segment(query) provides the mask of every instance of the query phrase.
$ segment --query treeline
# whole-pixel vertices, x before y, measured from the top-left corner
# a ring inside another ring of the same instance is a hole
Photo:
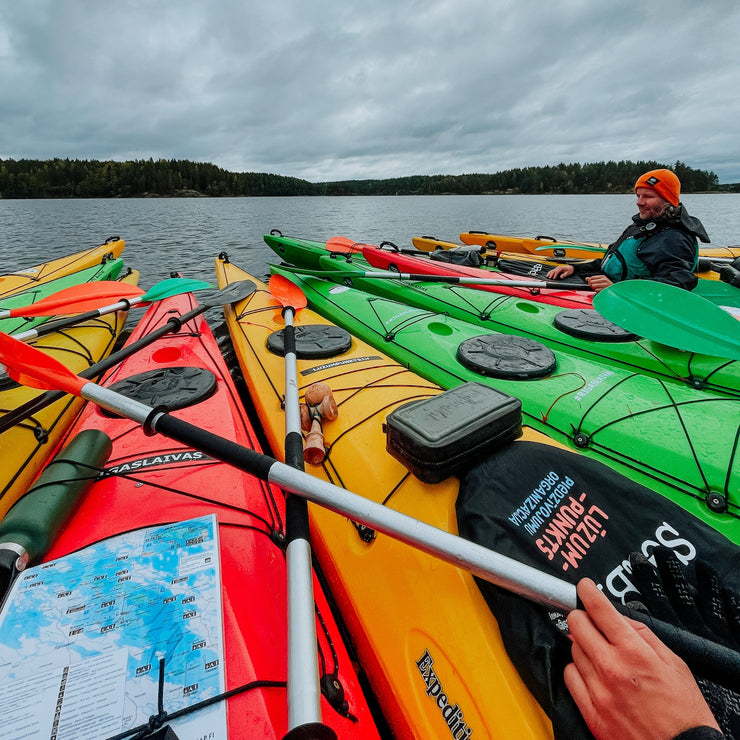
[[[423,195],[456,194],[582,194],[631,192],[635,181],[644,171],[669,165],[653,162],[604,162],[585,164],[560,164],[555,166],[518,168],[491,174],[477,174],[414,176],[377,180],[358,180],[312,183],[302,179],[266,173],[233,173],[211,164],[179,160],[152,159],[121,162],[71,159],[46,160],[0,160],[0,198],[76,198],[99,197],[195,196]],[[691,168],[679,161],[669,167],[680,177],[683,192],[706,192],[726,190],[740,190],[740,186],[720,186],[716,173]]]

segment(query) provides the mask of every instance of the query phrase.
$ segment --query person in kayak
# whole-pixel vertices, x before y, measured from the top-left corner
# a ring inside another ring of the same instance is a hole
[[[568,625],[572,641],[572,662],[565,667],[563,680],[596,739],[647,740],[720,740],[725,737],[687,665],[657,638],[646,625],[630,620],[619,613],[591,579],[582,579],[577,586],[579,597],[585,610],[577,609],[568,615]]]
[[[633,222],[607,250],[603,258],[580,263],[557,266],[547,273],[548,279],[560,279],[575,274],[585,277],[590,287],[597,292],[616,282],[629,279],[642,278],[670,284],[691,291],[699,281],[694,272],[698,259],[698,239],[708,244],[709,238],[702,223],[697,218],[690,216],[680,200],[680,181],[674,173],[667,169],[656,169],[643,174],[635,184],[638,213],[632,218]]]

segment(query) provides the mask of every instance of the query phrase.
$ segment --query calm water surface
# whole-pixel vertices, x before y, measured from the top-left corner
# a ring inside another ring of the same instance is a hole
[[[30,200],[0,200],[0,272],[24,267],[103,242],[108,236],[117,235],[126,240],[125,258],[128,264],[141,270],[141,286],[147,288],[176,269],[187,275],[213,279],[213,259],[222,251],[228,251],[233,262],[259,277],[267,275],[269,262],[277,260],[261,238],[275,227],[286,235],[322,240],[341,235],[372,244],[385,240],[410,248],[412,236],[429,235],[456,242],[461,231],[475,230],[526,236],[547,235],[563,239],[612,242],[636,212],[633,195],[547,196],[517,196],[437,196],[249,198]],[[683,200],[690,212],[702,220],[715,246],[740,245],[740,194],[708,195],[686,195]]]

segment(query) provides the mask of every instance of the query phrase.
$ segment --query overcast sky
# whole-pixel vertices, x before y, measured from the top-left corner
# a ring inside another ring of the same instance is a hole
[[[232,171],[272,172],[316,181],[498,171],[508,168],[610,160],[654,160],[714,171],[722,182],[740,182],[740,2],[734,0],[229,0],[0,0],[0,158],[181,159],[211,162]]]

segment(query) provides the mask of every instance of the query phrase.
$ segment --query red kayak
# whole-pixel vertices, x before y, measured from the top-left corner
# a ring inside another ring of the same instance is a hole
[[[392,270],[404,273],[474,278],[482,278],[511,281],[513,285],[473,285],[474,288],[519,297],[572,309],[592,308],[593,291],[582,290],[547,288],[517,286],[516,283],[527,280],[520,275],[443,262],[423,257],[413,256],[369,246],[362,246],[362,257],[373,267],[384,270]]]
[[[239,694],[218,700],[227,704],[228,738],[282,738],[288,730],[287,673],[287,589],[284,545],[285,497],[281,490],[161,435],[147,436],[138,425],[88,404],[68,437],[84,429],[102,429],[113,441],[113,451],[105,467],[105,475],[93,486],[45,559],[56,559],[119,533],[216,514],[220,557],[225,683],[226,691],[246,686]],[[154,407],[164,405],[172,415],[257,451],[261,449],[217,344],[203,316],[197,316],[124,361],[101,382]],[[323,721],[341,738],[379,738],[379,733],[360,686],[354,667],[319,583],[314,575],[314,586],[321,684],[326,689],[321,700]],[[191,293],[154,304],[137,325],[129,343],[198,306]],[[186,676],[164,675],[169,688],[188,695],[188,706],[203,699]],[[165,694],[164,710],[172,712]],[[183,625],[173,624],[172,630],[184,629]]]

